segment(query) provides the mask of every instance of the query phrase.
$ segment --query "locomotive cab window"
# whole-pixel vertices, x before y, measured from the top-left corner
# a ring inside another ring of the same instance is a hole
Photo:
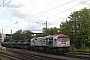
[[[58,38],[59,41],[64,40],[68,40],[68,37],[62,37]]]
[[[68,40],[68,37],[64,37],[63,40]]]
[[[61,37],[57,39],[60,41],[63,39]]]

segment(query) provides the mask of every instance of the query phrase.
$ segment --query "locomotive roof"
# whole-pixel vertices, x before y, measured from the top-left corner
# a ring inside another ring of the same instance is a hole
[[[50,35],[46,37],[50,37],[57,36],[64,37],[69,37],[67,35],[63,34],[57,34],[55,35]]]
[[[57,34],[53,35],[49,35],[44,37],[35,37],[31,39],[41,39],[52,38],[55,36],[60,37],[69,37],[67,35],[63,34]]]

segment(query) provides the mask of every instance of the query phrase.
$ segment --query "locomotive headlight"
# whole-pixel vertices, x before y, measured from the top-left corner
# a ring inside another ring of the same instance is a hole
[[[59,44],[60,46],[62,45],[60,44]]]
[[[65,44],[68,46],[70,45],[69,41]]]

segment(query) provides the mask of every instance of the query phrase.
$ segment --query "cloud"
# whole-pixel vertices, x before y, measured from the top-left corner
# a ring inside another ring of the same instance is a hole
[[[23,7],[23,5],[17,4],[18,5],[14,4],[9,4],[8,3],[7,8],[12,8],[10,9],[17,8]]]
[[[84,1],[80,0],[79,1],[79,2],[82,6],[83,4],[83,8],[84,7],[90,8],[90,0],[82,0]]]
[[[20,0],[16,1],[18,0],[13,0],[1,10],[0,11],[1,12],[2,12],[4,17],[3,18],[2,20],[5,20],[9,23],[6,23],[10,26],[6,27],[7,31],[11,32],[10,31],[10,29],[13,29],[13,33],[18,30],[22,29],[26,30],[24,29],[28,30],[26,29],[33,30],[42,30],[43,27],[45,27],[45,24],[42,24],[46,22],[46,21],[48,22],[48,26],[49,28],[52,27],[59,27],[60,23],[67,20],[65,19],[74,11],[80,10],[81,9],[85,7],[90,7],[90,1],[86,0],[82,1],[83,0],[22,0],[24,1]],[[81,4],[83,2],[85,1],[89,1],[83,4]],[[10,0],[5,0],[5,4],[6,3]],[[71,1],[73,1],[73,2],[66,4],[64,4]],[[18,24],[15,24],[16,21],[18,21]],[[3,1],[4,0],[0,0],[2,3]],[[5,11],[8,12],[6,15]],[[80,5],[76,6],[77,4],[80,4]],[[74,7],[75,5],[76,7]],[[37,23],[38,21],[38,25]],[[60,6],[61,5],[63,6]],[[55,8],[56,7],[58,8]],[[9,16],[6,16],[7,15]]]
[[[11,15],[15,17],[19,18],[23,19],[21,18],[26,18],[26,15],[24,13],[17,11],[19,10],[15,10],[13,11],[12,9],[11,14]]]
[[[5,23],[9,21],[6,20],[0,20],[0,23]]]
[[[8,22],[8,20],[0,20],[0,27],[1,27],[5,26]]]

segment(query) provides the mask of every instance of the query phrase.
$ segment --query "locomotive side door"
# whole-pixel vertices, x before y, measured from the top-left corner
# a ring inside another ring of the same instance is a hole
[[[46,40],[46,45],[53,46],[53,37],[48,37]]]
[[[55,36],[54,35],[53,41],[53,45],[54,47],[57,46],[57,41]]]
[[[49,45],[52,46],[53,46],[53,37],[49,38]]]

